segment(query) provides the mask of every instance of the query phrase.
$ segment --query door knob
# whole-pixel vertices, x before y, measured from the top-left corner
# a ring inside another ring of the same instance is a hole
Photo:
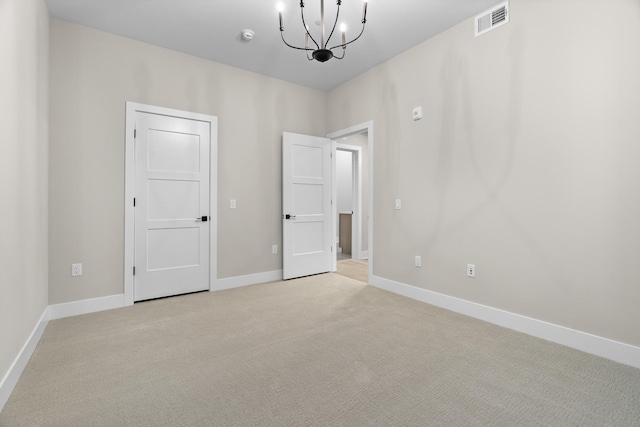
[[[208,216],[203,216],[199,218],[196,218],[196,221],[199,222],[207,222],[208,220]]]
[[[284,214],[284,219],[288,219],[287,220],[291,219],[295,219],[296,217],[296,215],[294,215],[286,214],[285,216]]]

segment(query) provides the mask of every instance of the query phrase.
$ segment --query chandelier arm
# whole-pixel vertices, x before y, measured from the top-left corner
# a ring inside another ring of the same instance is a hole
[[[304,18],[304,10],[302,6],[301,7],[301,14],[303,26],[306,32],[309,36],[309,37],[315,45],[317,49],[320,49],[320,47],[313,37],[309,31]]]
[[[312,49],[297,47],[290,44],[284,39],[283,31],[281,31],[281,37],[283,41],[288,47],[299,50],[303,50],[307,51],[312,50]]]
[[[337,11],[336,16],[333,27],[329,36],[326,41],[324,46],[322,47],[326,49],[326,47],[328,44],[336,28],[339,17],[340,7],[341,3],[340,0],[337,4]]]
[[[352,40],[348,42],[343,44],[343,43],[337,45],[330,48],[328,49],[331,50],[332,50],[338,47],[342,47],[344,48],[348,45],[354,42],[359,39],[362,35],[364,31],[365,27],[365,24],[363,24],[362,30],[358,36]]]
[[[346,53],[346,47],[345,49],[344,47],[342,56],[338,56],[334,55],[333,58],[338,59],[343,59]]]

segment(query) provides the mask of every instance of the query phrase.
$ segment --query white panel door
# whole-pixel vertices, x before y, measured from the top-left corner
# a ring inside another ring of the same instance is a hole
[[[210,123],[200,121],[141,112],[136,112],[135,163],[135,249],[134,301],[181,294],[209,289],[209,177]]]
[[[284,132],[283,137],[283,278],[288,279],[331,271],[332,262],[332,240],[331,207],[332,185],[332,142],[328,139]]]

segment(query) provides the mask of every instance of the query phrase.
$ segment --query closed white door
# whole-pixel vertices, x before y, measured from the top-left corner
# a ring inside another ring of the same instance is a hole
[[[284,132],[283,137],[283,278],[288,279],[331,271],[332,262],[332,229],[331,225],[332,167],[332,142],[328,139]]]
[[[210,123],[201,121],[140,112],[136,112],[135,123],[135,221],[134,301],[181,294],[209,289],[209,225]]]

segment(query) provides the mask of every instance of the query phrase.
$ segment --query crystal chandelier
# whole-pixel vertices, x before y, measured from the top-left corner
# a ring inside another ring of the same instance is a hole
[[[337,25],[342,1],[337,0],[337,8],[336,17],[328,37],[325,37],[325,17],[324,0],[320,0],[320,9],[321,13],[320,24],[321,28],[320,41],[319,44],[309,31],[309,28],[305,21],[304,10],[305,3],[301,0],[300,5],[302,24],[305,31],[305,47],[297,47],[290,44],[284,39],[283,12],[283,7],[282,3],[278,3],[278,10],[280,30],[281,36],[284,43],[291,48],[305,51],[309,60],[316,60],[320,62],[325,62],[332,58],[343,59],[346,51],[346,47],[360,38],[364,31],[366,20],[367,8],[368,0],[364,0],[362,17],[361,21],[363,27],[357,37],[350,41],[346,42],[346,27],[344,23],[339,27],[342,35],[341,42],[332,47],[328,47]],[[342,48],[342,55],[338,56],[334,53],[334,49],[338,49]],[[308,55],[311,51],[311,56]]]

